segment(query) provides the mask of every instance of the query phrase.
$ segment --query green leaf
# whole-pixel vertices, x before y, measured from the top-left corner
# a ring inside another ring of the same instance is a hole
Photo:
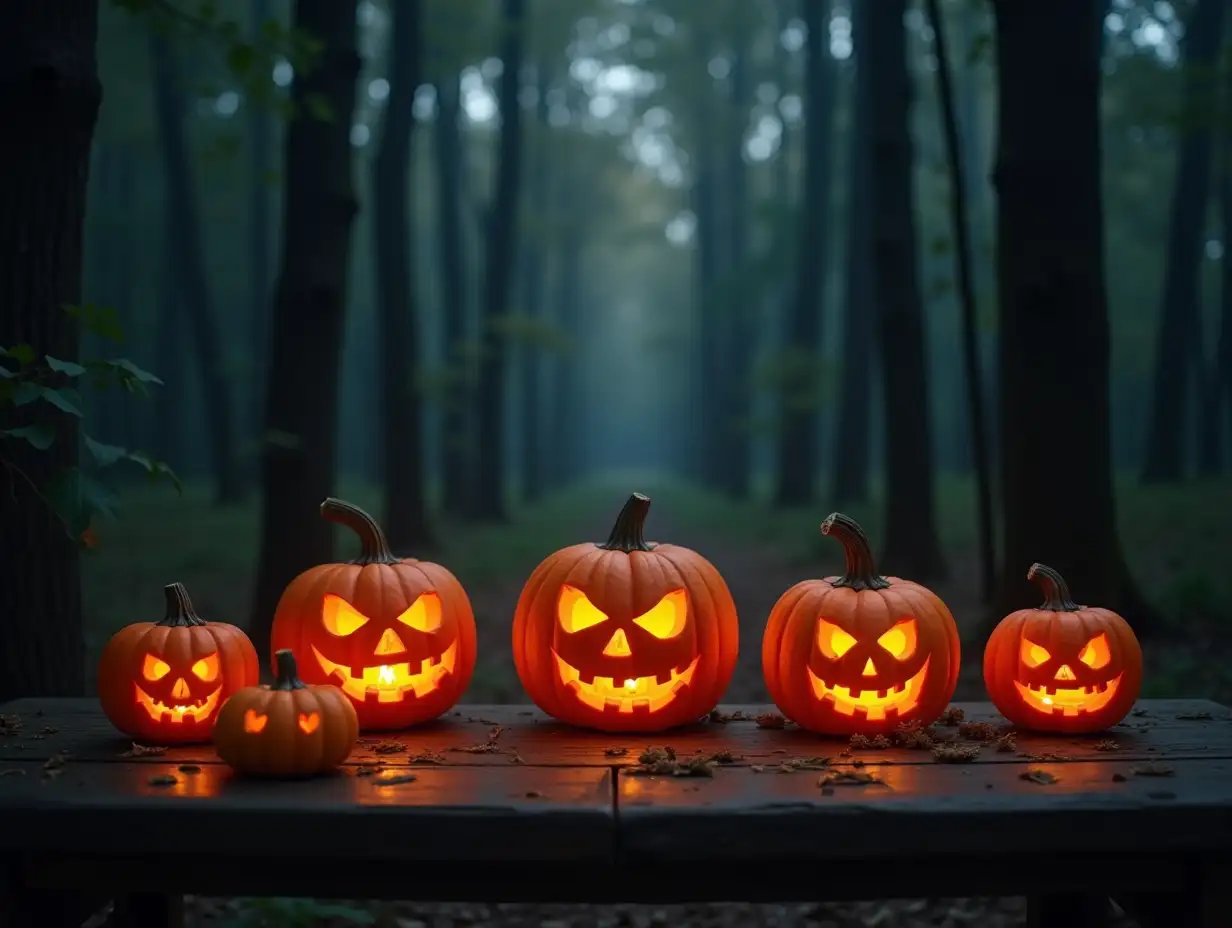
[[[56,389],[27,381],[19,384],[14,392],[12,402],[14,406],[21,407],[40,399],[75,417],[82,418],[83,414],[79,406],[80,402],[80,397],[76,391],[68,389]]]
[[[143,452],[137,451],[127,451],[124,458],[137,464],[145,469],[152,480],[165,479],[170,481],[178,493],[182,493],[182,484],[178,476],[166,463],[153,459]]]
[[[37,423],[32,425],[8,430],[0,433],[13,438],[23,439],[37,450],[44,451],[51,447],[56,437],[56,432],[53,426],[43,423]]]
[[[84,303],[79,305],[65,304],[63,309],[71,316],[79,321],[83,329],[110,341],[122,343],[124,339],[118,313],[114,308],[99,306],[93,303]]]
[[[48,366],[54,371],[70,377],[76,377],[80,376],[86,372],[86,368],[77,362],[69,361],[58,359],[49,355],[45,356]]]
[[[52,509],[64,523],[71,538],[78,541],[90,526],[95,515],[113,517],[117,515],[120,502],[118,494],[103,482],[77,468],[66,468],[56,475],[44,489],[44,495]]]
[[[35,361],[36,354],[33,348],[28,344],[23,343],[6,350],[5,354],[10,357],[16,359],[22,368],[27,367]]]
[[[16,376],[13,372],[2,366],[0,366],[0,378],[10,379]]]
[[[127,458],[129,454],[128,450],[122,447],[98,442],[87,435],[83,435],[83,440],[86,448],[99,467],[107,467]]]
[[[162,385],[163,381],[154,374],[144,370],[127,359],[119,358],[105,362],[115,369],[126,373],[136,380],[142,383],[150,383]]]

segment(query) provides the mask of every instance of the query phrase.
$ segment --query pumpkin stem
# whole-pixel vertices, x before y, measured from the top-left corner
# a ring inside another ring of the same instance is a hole
[[[320,504],[320,514],[325,520],[343,525],[350,529],[359,537],[361,544],[361,555],[349,562],[358,565],[381,564],[396,564],[400,561],[392,552],[385,536],[378,523],[366,512],[353,504],[330,496]]]
[[[164,592],[166,608],[165,617],[157,624],[166,627],[180,627],[201,626],[209,624],[196,613],[186,589],[182,583],[175,582],[164,586]]]
[[[831,582],[833,587],[842,587],[860,591],[885,589],[891,585],[886,578],[878,574],[874,557],[866,535],[856,521],[845,514],[833,512],[823,522],[820,529],[823,535],[834,537],[843,547],[845,559],[844,575]]]
[[[1027,573],[1027,579],[1036,583],[1044,593],[1045,601],[1039,609],[1057,612],[1069,612],[1078,611],[1082,608],[1073,601],[1067,584],[1059,572],[1052,568],[1038,562],[1031,565]]]
[[[621,510],[606,542],[596,546],[606,550],[621,551],[627,553],[634,551],[650,551],[654,548],[644,540],[644,526],[650,505],[650,499],[643,494],[635,492],[628,499]]]
[[[288,691],[307,688],[298,676],[297,665],[291,649],[281,649],[275,652],[276,677],[270,688],[276,691]]]

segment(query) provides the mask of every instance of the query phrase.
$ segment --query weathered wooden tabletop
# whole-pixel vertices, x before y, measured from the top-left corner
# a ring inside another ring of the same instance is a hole
[[[98,884],[134,892],[538,898],[575,899],[773,899],[1055,892],[1104,884],[1143,891],[1181,889],[1204,867],[1232,856],[1232,710],[1206,701],[1144,700],[1124,723],[1098,737],[1014,735],[986,703],[957,704],[964,718],[931,728],[934,744],[852,745],[798,731],[763,707],[728,708],[691,728],[649,737],[572,731],[523,706],[467,706],[420,730],[364,737],[343,772],[297,783],[234,779],[208,745],[161,750],[134,746],[111,729],[94,700],[26,700],[0,706],[0,858],[24,885]],[[655,747],[674,750],[679,772],[648,772],[641,760]]]

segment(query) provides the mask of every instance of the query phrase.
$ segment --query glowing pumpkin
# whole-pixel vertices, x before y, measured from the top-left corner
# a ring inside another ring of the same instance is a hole
[[[769,694],[784,716],[806,729],[822,734],[885,733],[906,722],[932,723],[943,713],[956,688],[960,658],[959,631],[947,607],[935,593],[916,583],[878,574],[868,541],[859,525],[845,514],[833,513],[822,523],[821,534],[835,537],[844,548],[845,570],[842,576],[801,581],[786,592],[773,607],[763,636],[762,667]]]
[[[135,623],[120,630],[107,642],[98,664],[97,691],[103,711],[114,726],[132,739],[157,744],[209,742],[219,707],[238,689],[258,683],[260,664],[254,647],[243,631],[231,624],[208,622],[196,614],[184,585],[174,582],[164,588],[166,615],[161,621]]]
[[[698,720],[715,706],[730,681],[737,657],[738,629],[734,601],[717,569],[693,550],[668,544],[647,544],[643,535],[650,499],[636,492],[627,500],[606,543],[583,543],[561,549],[544,560],[528,579],[517,604],[513,627],[513,655],[519,678],[532,700],[548,714],[574,725],[609,731],[652,732]]]
[[[351,504],[331,497],[321,504],[321,517],[350,527],[361,539],[361,555],[353,561],[314,566],[290,582],[277,605],[271,633],[272,651],[288,649],[299,656],[301,674],[308,683],[336,685],[353,701],[362,730],[398,729],[431,720],[451,708],[465,691],[473,672],[476,653],[476,631],[471,605],[462,585],[447,568],[425,561],[398,558],[391,552],[382,530],[366,512]]]
[[[308,686],[299,679],[295,659],[288,649],[275,654],[277,673],[273,685],[248,687],[237,692],[220,710],[215,732],[215,748],[220,758],[237,772],[254,776],[279,777],[304,777],[333,770],[345,761],[355,745],[359,730],[357,714],[350,700],[336,686]]]
[[[1061,574],[1039,562],[1030,567],[1026,577],[1041,586],[1046,601],[1038,608],[1019,610],[1005,617],[994,630],[985,647],[983,674],[988,695],[1001,714],[1018,726],[1030,730],[1076,734],[1101,731],[1121,721],[1132,708],[1141,688],[1142,656],[1139,642],[1125,619],[1111,610],[1076,605]]]

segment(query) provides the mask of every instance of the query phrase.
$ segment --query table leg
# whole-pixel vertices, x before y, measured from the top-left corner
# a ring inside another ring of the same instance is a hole
[[[183,897],[154,894],[132,894],[115,899],[111,923],[112,928],[183,928],[184,922]]]
[[[1028,928],[1104,928],[1110,924],[1110,901],[1108,895],[1075,893],[1028,896]]]

